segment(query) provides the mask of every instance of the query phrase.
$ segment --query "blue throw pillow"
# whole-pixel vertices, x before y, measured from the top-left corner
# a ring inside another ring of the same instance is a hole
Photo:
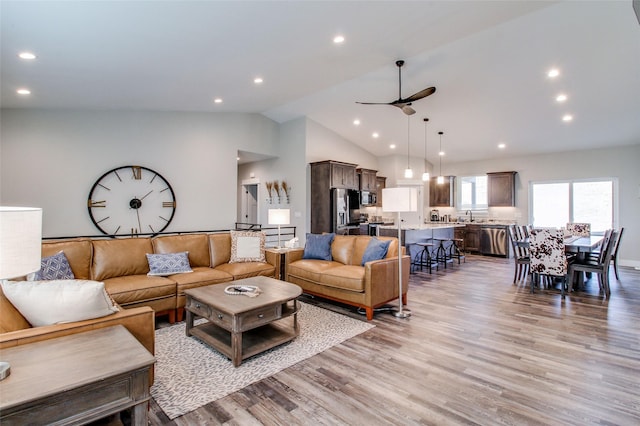
[[[391,240],[384,241],[377,239],[375,237],[371,239],[364,252],[361,265],[363,266],[370,261],[383,259],[386,256]]]
[[[150,270],[150,272],[146,275],[153,276],[166,276],[181,273],[188,273],[193,272],[190,266],[188,256],[188,252],[177,252],[179,253],[156,254],[146,254]]]
[[[306,241],[303,255],[303,259],[307,259],[332,260],[331,251],[331,245],[335,235],[334,233],[324,234],[314,234],[306,233]]]
[[[27,276],[27,281],[55,280],[66,279],[73,279],[75,278],[67,258],[62,250],[55,255],[41,258],[41,268],[36,272]]]

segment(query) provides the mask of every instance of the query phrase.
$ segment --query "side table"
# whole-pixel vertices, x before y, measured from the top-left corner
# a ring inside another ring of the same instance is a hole
[[[1,358],[11,364],[11,375],[0,382],[0,425],[50,424],[54,423],[60,425],[89,423],[132,407],[131,425],[148,425],[148,402],[150,398],[149,372],[156,359],[122,325],[118,325],[14,347],[1,350]]]
[[[294,248],[268,248],[264,250],[276,255],[275,275],[274,278],[280,280],[284,281],[286,274],[286,269],[285,271],[286,264],[285,259],[286,253],[296,250],[300,250],[300,247]]]

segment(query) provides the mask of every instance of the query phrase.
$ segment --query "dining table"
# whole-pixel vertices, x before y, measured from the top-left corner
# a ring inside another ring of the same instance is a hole
[[[564,240],[565,252],[575,254],[576,261],[580,262],[585,259],[587,254],[598,248],[602,243],[604,236],[590,235],[592,236],[567,236]],[[530,244],[529,237],[515,241],[516,246],[529,249]],[[582,288],[584,284],[584,274],[576,274],[577,278],[573,285],[578,288]],[[589,278],[591,274],[587,273]]]

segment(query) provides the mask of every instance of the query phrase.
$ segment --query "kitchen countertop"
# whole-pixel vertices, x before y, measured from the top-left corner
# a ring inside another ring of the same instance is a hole
[[[447,223],[439,222],[433,222],[435,223],[417,224],[402,224],[401,227],[402,230],[416,230],[445,228],[449,228],[464,227],[466,224],[451,222]],[[397,226],[393,225],[382,225],[378,228],[385,229],[397,229]]]

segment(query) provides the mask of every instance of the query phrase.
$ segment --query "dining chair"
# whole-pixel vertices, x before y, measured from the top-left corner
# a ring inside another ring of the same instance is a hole
[[[510,225],[507,227],[514,255],[515,268],[514,269],[514,277],[513,282],[514,284],[519,281],[528,276],[529,272],[530,257],[529,256],[528,249],[517,245],[516,241],[520,240],[516,231],[517,225]]]
[[[611,259],[613,263],[616,280],[619,280],[618,261],[618,251],[620,246],[620,242],[622,238],[624,227],[623,228],[622,226],[618,232],[616,240],[615,245],[613,248],[612,256]]]
[[[566,228],[567,232],[572,236],[589,237],[591,233],[590,230],[590,223],[567,223]]]
[[[601,246],[601,250],[596,258],[588,256],[583,260],[577,261],[570,264],[568,272],[569,282],[572,283],[574,274],[577,272],[581,273],[586,272],[594,273],[598,274],[599,286],[608,298],[610,294],[610,289],[608,276],[609,274],[609,268],[611,263],[613,251],[620,234],[610,229],[606,231]],[[568,290],[571,291],[571,285]]]
[[[532,275],[531,284],[531,292],[534,293],[534,285],[540,276],[551,277],[556,277],[561,279],[561,290],[562,298],[565,299],[565,292],[566,278],[568,270],[568,264],[564,246],[564,231],[560,229],[546,229],[532,229],[529,237],[530,245],[530,270]]]

